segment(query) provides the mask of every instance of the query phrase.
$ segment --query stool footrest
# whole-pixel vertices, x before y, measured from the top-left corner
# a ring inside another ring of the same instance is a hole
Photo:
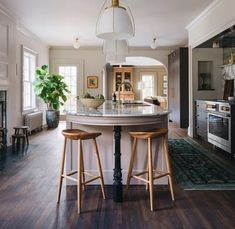
[[[62,175],[62,177],[73,181],[77,182],[77,179],[69,176],[67,175]]]
[[[97,176],[91,173],[84,171],[83,173],[86,175],[93,177],[97,177]]]
[[[70,176],[75,174],[79,171],[75,170],[73,170],[65,175]]]
[[[140,172],[135,174],[135,176],[138,176],[148,173],[147,169],[146,171]]]
[[[84,182],[82,182],[82,184],[86,184],[91,182],[102,177],[99,176],[97,176],[93,178]]]
[[[170,176],[172,174],[168,173],[166,173],[153,177],[153,180],[161,178],[165,176]]]
[[[148,180],[143,178],[136,175],[132,175],[132,177],[145,182],[148,183],[150,182]]]

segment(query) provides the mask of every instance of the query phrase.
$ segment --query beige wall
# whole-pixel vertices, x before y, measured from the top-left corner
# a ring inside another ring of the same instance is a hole
[[[77,86],[81,88],[78,92],[78,95],[80,95],[84,92],[88,92],[94,95],[101,93],[102,93],[102,86],[103,82],[102,75],[102,69],[104,68],[105,64],[105,60],[101,49],[83,49],[81,48],[77,50],[70,48],[52,48],[50,51],[50,61],[51,69],[54,73],[55,72],[57,71],[56,66],[58,63],[72,63],[77,64],[79,69],[78,74],[78,84],[83,84]],[[87,76],[98,76],[98,88],[96,89],[91,89],[87,88]]]
[[[83,85],[78,94],[82,94],[84,92],[88,92],[94,95],[99,93],[103,93],[103,72],[102,72],[106,65],[105,61],[105,57],[101,49],[93,48],[94,49],[89,48],[85,48],[81,47],[80,49],[76,50],[70,47],[52,47],[50,51],[50,63],[52,71],[56,71],[56,63],[61,62],[80,63],[81,69],[78,76],[80,78],[79,82]],[[158,81],[161,81],[162,72],[166,73],[167,69],[168,59],[169,50],[161,50],[139,49],[131,49],[128,56],[145,57],[150,57],[156,59],[162,63],[167,67],[162,67],[160,71],[159,67],[156,71],[156,68],[148,68],[142,67],[144,69],[136,68],[140,70],[134,73],[134,80],[139,81],[139,71],[145,71],[149,69],[152,71],[157,72]],[[107,98],[111,100],[112,89],[113,91],[112,82],[112,69],[107,68],[107,74],[106,78],[107,82]],[[99,80],[98,89],[87,89],[87,76],[94,75],[98,76]],[[135,84],[135,91],[137,91],[137,84]],[[158,91],[161,91],[160,87]]]
[[[16,97],[17,103],[17,123],[19,124],[23,123],[22,114],[22,46],[28,48],[37,53],[38,56],[37,63],[38,66],[46,65],[44,64],[49,65],[49,47],[41,41],[34,35],[30,32],[23,28],[19,28],[17,29],[16,38],[16,46],[17,68],[17,72],[15,84],[16,84],[16,90],[19,96]],[[41,110],[43,111],[43,124],[45,124],[46,123],[45,118],[45,110],[47,109],[45,104],[42,100],[38,99],[37,100],[37,107]]]
[[[223,49],[219,48],[195,48],[197,49],[193,49],[192,58],[192,68],[193,88],[193,98],[196,99],[222,99],[222,84],[223,86],[222,71],[221,66],[223,63]],[[198,90],[198,61],[212,61],[213,65],[213,70],[212,74],[213,78],[213,88],[216,90],[208,90],[210,91],[202,90]]]
[[[22,112],[22,80],[21,71],[22,73],[21,64],[21,46],[24,45],[29,48],[37,52],[39,59],[39,64],[48,64],[48,47],[39,40],[31,33],[23,29],[16,26],[16,20],[10,16],[9,16],[7,12],[0,8],[0,29],[1,37],[0,42],[1,42],[0,46],[2,50],[0,50],[3,54],[0,59],[2,66],[0,66],[0,90],[7,90],[7,118],[8,140],[8,144],[12,143],[11,142],[11,136],[13,132],[13,126],[19,125],[23,125]],[[6,36],[5,31],[8,31]],[[7,52],[4,51],[7,50]]]

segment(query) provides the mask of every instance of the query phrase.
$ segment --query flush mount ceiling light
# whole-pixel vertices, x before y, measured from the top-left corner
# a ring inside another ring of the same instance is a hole
[[[75,49],[79,49],[80,48],[79,39],[80,38],[76,38],[75,42],[74,42],[73,46]]]
[[[150,46],[152,49],[156,49],[157,47],[157,39],[155,38],[153,38],[151,42]]]
[[[111,0],[106,0],[102,7],[97,21],[96,28],[96,36],[100,38],[104,39],[123,40],[128,39],[133,37],[135,32],[134,20],[131,12],[130,9],[125,1],[120,1],[122,2],[122,6],[119,5],[119,0],[112,0],[112,6],[108,5],[107,5]]]
[[[105,40],[103,48],[103,51],[106,56],[106,62],[112,62],[120,63],[125,62],[125,59],[128,53],[128,45],[126,40]]]

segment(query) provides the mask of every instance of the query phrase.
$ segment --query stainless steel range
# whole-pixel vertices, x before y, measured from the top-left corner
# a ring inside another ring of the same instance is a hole
[[[224,101],[223,102],[217,101],[211,101],[207,103],[206,108],[208,112],[208,120],[207,124],[208,136],[208,142],[209,142],[218,147],[230,153],[235,154],[235,112],[234,107],[235,109],[235,104],[234,102]]]

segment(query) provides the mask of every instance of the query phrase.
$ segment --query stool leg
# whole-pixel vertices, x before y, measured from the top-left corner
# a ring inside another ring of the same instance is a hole
[[[85,177],[84,170],[85,172],[84,166],[83,151],[81,147],[81,167],[82,179],[83,189],[84,191],[86,186],[85,185]]]
[[[15,137],[12,137],[12,144],[15,148]]]
[[[146,180],[150,181],[149,180],[149,173],[148,160],[147,161],[147,167]],[[149,188],[149,184],[147,181],[146,186],[146,190],[150,189]],[[146,154],[147,156],[148,154],[148,150]]]
[[[153,186],[153,176],[152,159],[152,142],[151,138],[148,138],[148,161],[149,177],[149,183],[150,199],[150,208],[152,212],[153,210],[154,203]]]
[[[169,183],[171,194],[172,200],[176,199],[174,197],[173,185],[172,181],[172,177],[170,164],[168,152],[168,144],[167,135],[165,135],[163,142],[164,140],[164,157],[165,155],[166,164],[167,172],[169,173],[168,177]]]
[[[28,134],[28,130],[26,128],[25,132],[27,143],[27,145],[29,145]]]
[[[102,170],[101,164],[100,160],[99,153],[97,145],[96,139],[93,139],[94,149],[95,147],[95,153],[97,161],[98,170],[101,181],[101,189],[102,191],[103,199],[106,199],[104,188],[104,182]]]
[[[82,184],[81,167],[82,155],[81,157],[82,153],[82,140],[78,140],[78,171],[77,186],[77,194],[78,210],[78,214],[80,214],[81,210],[81,198],[82,192],[81,188]]]
[[[137,138],[134,138],[133,144],[132,147],[132,151],[129,165],[128,172],[126,187],[126,190],[128,190],[130,183],[130,182],[132,175],[133,166],[136,153],[137,142]]]
[[[61,169],[59,179],[58,195],[57,199],[57,203],[61,202],[60,201],[61,193],[63,178],[63,176],[62,176],[64,172],[64,170],[65,157],[67,142],[67,138],[65,138],[64,142],[64,146],[62,155],[61,164]]]

